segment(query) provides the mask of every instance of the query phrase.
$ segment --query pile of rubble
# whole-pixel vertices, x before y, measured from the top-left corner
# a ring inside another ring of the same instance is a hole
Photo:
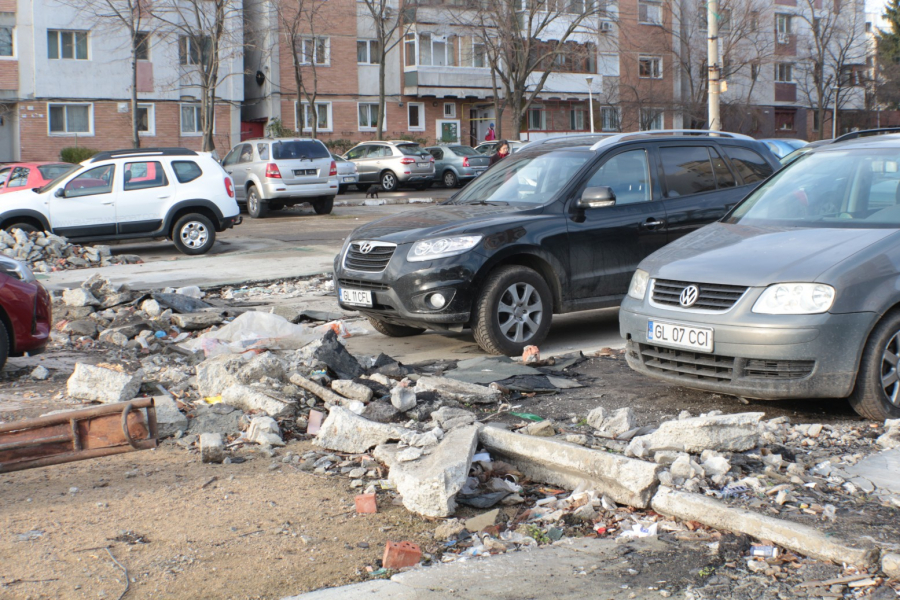
[[[142,262],[141,258],[135,255],[124,254],[113,256],[108,245],[84,246],[69,243],[66,238],[47,232],[35,232],[29,233],[16,228],[9,231],[0,230],[0,253],[25,263],[36,273],[47,273],[55,271],[121,264],[132,264]]]

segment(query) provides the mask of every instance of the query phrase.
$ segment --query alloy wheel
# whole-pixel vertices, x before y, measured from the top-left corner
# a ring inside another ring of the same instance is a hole
[[[900,407],[900,373],[898,373],[898,362],[900,362],[900,332],[896,332],[890,339],[885,347],[882,355],[881,376],[882,387],[889,402],[895,406]]]
[[[519,282],[511,285],[506,289],[500,299],[498,307],[498,316],[500,332],[508,339],[516,343],[526,342],[534,336],[541,323],[543,312],[543,305],[540,295],[532,285],[523,282]]]

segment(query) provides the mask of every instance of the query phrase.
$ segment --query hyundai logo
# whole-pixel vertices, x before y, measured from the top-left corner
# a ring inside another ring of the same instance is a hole
[[[699,295],[699,288],[695,285],[688,285],[681,293],[679,301],[681,306],[687,308],[695,304]]]
[[[359,247],[359,251],[364,254],[368,254],[369,253],[373,250],[374,246],[375,245],[371,242],[362,242]]]

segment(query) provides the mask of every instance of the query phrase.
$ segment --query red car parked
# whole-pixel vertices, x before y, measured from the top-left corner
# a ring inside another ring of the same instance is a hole
[[[41,284],[36,281],[33,274],[26,265],[0,254],[0,370],[5,364],[8,356],[20,356],[26,353],[35,354],[41,352],[49,341],[51,322],[51,302],[49,294]]]
[[[69,163],[53,162],[34,162],[32,163],[14,163],[0,167],[0,194],[16,191],[41,187],[77,166]]]

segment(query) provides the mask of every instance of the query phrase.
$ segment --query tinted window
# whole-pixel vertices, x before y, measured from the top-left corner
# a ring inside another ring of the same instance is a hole
[[[260,160],[269,160],[269,147],[267,143],[257,143],[257,151],[259,155]]]
[[[702,146],[684,146],[659,148],[667,190],[666,197],[673,198],[716,190],[716,185],[708,149]]]
[[[123,190],[127,191],[158,187],[164,187],[168,185],[168,181],[162,167],[161,163],[154,161],[142,162],[126,163],[125,165]]]
[[[773,172],[772,167],[765,161],[761,155],[754,151],[746,148],[734,146],[723,146],[725,153],[731,160],[734,166],[743,180],[744,184],[748,184],[760,181],[770,176]]]
[[[241,146],[237,146],[226,156],[222,163],[225,167],[233,164],[237,162],[238,158],[240,155]]]
[[[111,192],[113,176],[114,176],[114,165],[107,165],[94,168],[82,173],[67,183],[65,189],[66,193],[66,197],[77,197],[90,195],[103,194]]]
[[[10,172],[10,168],[8,167],[6,168],[0,169],[0,189],[1,189],[6,186],[5,185],[6,180]]]
[[[710,154],[718,188],[727,188],[736,186],[736,181],[728,166],[715,148],[709,148]]]
[[[352,149],[347,153],[347,158],[350,160],[359,159],[365,157],[368,150],[369,146],[359,146]]]
[[[414,144],[405,144],[399,145],[397,147],[403,155],[412,156],[418,156],[427,155],[428,153],[419,146]]]
[[[442,160],[443,156],[443,151],[439,149],[435,148],[428,150],[435,159],[436,160]]]
[[[52,180],[75,169],[76,165],[64,164],[55,164],[53,165],[43,165],[37,167],[43,178],[47,180]]]
[[[202,171],[196,163],[192,161],[173,161],[172,166],[177,179],[181,183],[186,183],[194,180],[198,178],[202,175]]]
[[[469,146],[451,146],[450,149],[455,154],[459,156],[479,156],[482,155],[473,148]]]
[[[597,170],[588,182],[587,187],[608,186],[615,192],[617,204],[626,204],[651,200],[649,168],[646,150],[641,149],[621,153],[610,158]]]
[[[251,144],[243,144],[240,149],[240,153],[238,161],[240,163],[245,163],[252,162],[253,158],[253,152]]]
[[[321,142],[315,141],[287,141],[273,143],[273,159],[278,160],[305,159],[329,158],[330,154],[325,146]]]
[[[7,184],[7,188],[20,187],[26,186],[30,172],[30,168],[20,167],[15,167],[12,172],[12,174]]]
[[[389,157],[393,155],[391,148],[384,146],[371,146],[366,158],[376,158]]]

